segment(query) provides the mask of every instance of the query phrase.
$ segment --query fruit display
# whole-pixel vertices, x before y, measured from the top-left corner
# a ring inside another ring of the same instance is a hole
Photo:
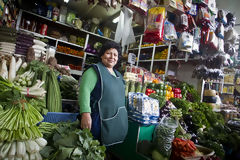
[[[73,49],[72,49],[68,47],[58,45],[57,47],[57,51],[62,52],[64,53],[73,55],[81,57],[85,56],[84,55],[84,51],[80,51]]]
[[[142,47],[147,47],[155,45],[152,43],[148,43],[150,44],[144,44],[140,46]],[[158,42],[156,45],[157,46],[165,44],[162,42]]]
[[[156,69],[155,73],[159,74],[162,75],[160,74],[165,74],[165,71],[160,69]]]
[[[156,52],[154,56],[154,59],[167,59],[168,51],[168,49],[164,49],[164,50],[160,52]]]
[[[69,64],[70,69],[75,70],[80,70],[81,71],[82,70],[82,66],[76,66],[72,64]]]

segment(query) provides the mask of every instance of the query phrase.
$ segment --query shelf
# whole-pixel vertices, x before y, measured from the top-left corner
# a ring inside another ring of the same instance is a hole
[[[224,82],[224,85],[236,85],[234,83],[230,83]]]
[[[139,62],[151,62],[153,60],[139,60]]]
[[[56,53],[64,55],[73,57],[81,59],[83,59],[83,57],[73,55],[64,53],[62,52],[56,51]]]
[[[222,82],[213,82],[205,81],[205,83],[211,83],[218,84],[222,84]]]
[[[57,41],[67,44],[78,47],[83,49],[84,47],[73,43],[62,40],[57,40]]]
[[[43,19],[47,20],[51,22],[65,26],[71,28],[84,32],[89,34],[92,35],[103,38],[104,39],[110,40],[113,41],[115,40],[99,35],[88,31],[82,29],[78,29],[75,27],[71,25],[57,21],[53,21],[53,20],[48,18],[34,13],[24,10],[23,11],[23,12],[36,16]]]
[[[84,52],[88,55],[89,55],[93,56],[98,57],[98,55],[87,52]]]
[[[24,31],[25,32],[30,33],[37,37],[50,39],[52,40],[56,40],[54,41],[58,40],[54,38],[49,36],[42,35],[38,33],[30,31],[20,28],[19,29],[20,31]]]
[[[62,99],[62,101],[69,102],[77,102],[78,100],[65,99]]]
[[[71,75],[72,74],[81,76],[82,75],[82,71],[76,70],[70,70]]]
[[[222,94],[233,95],[233,93],[226,93],[222,92]]]

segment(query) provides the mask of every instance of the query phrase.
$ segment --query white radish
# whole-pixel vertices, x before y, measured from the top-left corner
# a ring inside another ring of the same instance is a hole
[[[17,144],[17,149],[16,153],[17,157],[23,157],[26,153],[26,147],[24,142],[22,141],[18,141]]]
[[[16,147],[16,142],[13,142],[10,149],[8,153],[8,157],[14,157],[16,153],[16,149],[17,145]]]
[[[1,64],[1,68],[0,75],[1,76],[5,79],[8,79],[8,69],[7,68],[6,61],[7,60],[3,59]]]
[[[42,158],[39,152],[36,152],[35,154],[36,158],[35,156],[36,160],[42,160]]]
[[[22,59],[20,57],[16,63],[16,72],[17,72],[22,64]]]
[[[27,63],[25,62],[24,62],[21,67],[24,69],[27,67]]]
[[[38,138],[35,140],[38,145],[42,148],[46,146],[47,145],[47,141],[43,138]]]
[[[23,158],[23,160],[29,160],[29,155],[30,154],[26,153]]]
[[[9,70],[8,78],[10,82],[11,80],[11,82],[15,79],[16,75],[16,61],[14,56],[12,56],[11,59]]]

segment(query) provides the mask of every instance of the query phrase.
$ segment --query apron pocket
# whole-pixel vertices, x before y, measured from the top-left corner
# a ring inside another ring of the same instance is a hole
[[[121,106],[123,107],[119,107],[117,112],[113,117],[105,119],[102,119],[102,126],[101,133],[103,144],[107,146],[108,145],[112,145],[114,144],[123,142],[127,134],[128,128],[128,119],[127,112],[125,106]]]

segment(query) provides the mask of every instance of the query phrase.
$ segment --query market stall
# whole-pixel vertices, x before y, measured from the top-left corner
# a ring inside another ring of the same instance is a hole
[[[240,142],[239,86],[238,53],[237,49],[239,37],[234,27],[236,18],[232,13],[216,7],[216,1],[185,0],[125,1],[112,0],[108,1],[84,1],[81,5],[79,1],[35,1],[27,4],[12,0],[8,1],[0,0],[0,118],[0,159],[29,159],[33,160],[48,159],[66,160],[85,159],[89,160],[96,159],[142,159],[165,160],[199,159],[226,160],[239,159]],[[79,82],[84,71],[92,64],[99,62],[98,54],[105,41],[115,41],[121,43],[123,50],[123,59],[119,68],[125,82],[125,101],[128,118],[128,132],[124,142],[107,148],[94,138],[88,129],[81,129],[79,123]],[[100,11],[105,10],[98,14],[101,18],[95,17],[87,13]],[[113,26],[108,20],[118,18],[119,22]],[[147,28],[143,27],[144,20]],[[185,65],[187,69],[182,71]],[[78,12],[81,7],[82,13]]]

